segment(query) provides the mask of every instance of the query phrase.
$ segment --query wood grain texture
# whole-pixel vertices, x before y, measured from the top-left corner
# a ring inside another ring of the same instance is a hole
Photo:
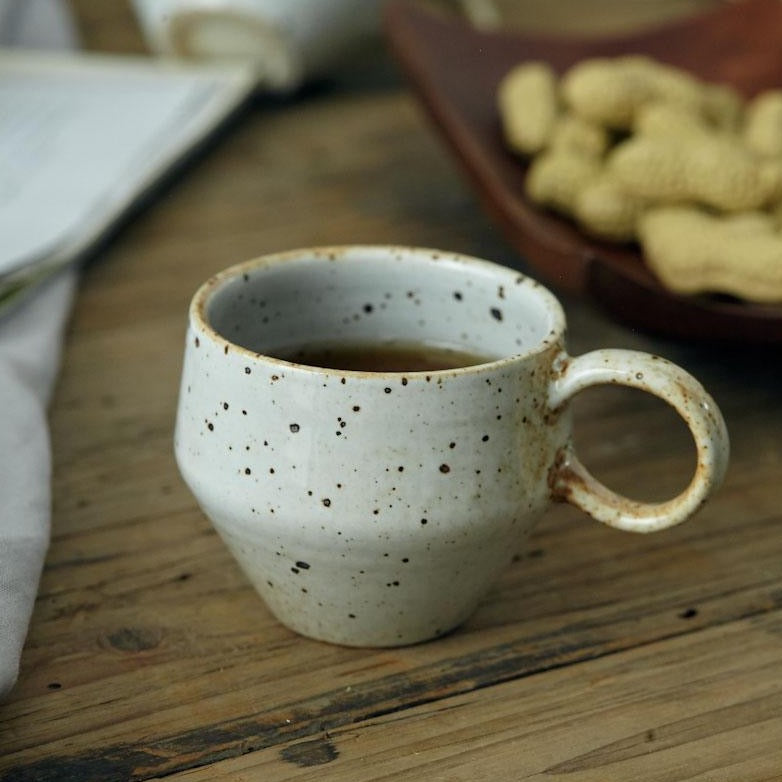
[[[625,535],[590,522],[569,507],[557,505],[532,534],[527,549],[462,628],[437,642],[393,650],[350,650],[297,637],[275,622],[243,577],[180,480],[172,455],[172,435],[188,299],[205,277],[234,262],[286,247],[345,242],[388,242],[441,247],[525,267],[486,219],[404,88],[393,85],[349,91],[336,83],[284,102],[257,101],[237,124],[169,186],[87,266],[67,338],[62,371],[51,413],[54,466],[53,537],[16,688],[0,707],[0,781],[374,779],[705,780],[754,782],[782,779],[782,669],[782,412],[778,399],[782,370],[772,356],[750,350],[707,350],[623,330],[585,303],[564,296],[573,354],[604,346],[648,349],[677,361],[700,377],[723,408],[732,437],[733,460],[724,489],[691,523],[651,537]],[[682,487],[692,467],[692,446],[666,406],[635,392],[586,392],[576,403],[578,445],[586,462],[610,485],[646,498],[666,496]]]
[[[497,779],[598,782],[608,779],[684,779],[721,781],[778,779],[782,761],[782,745],[775,741],[782,733],[782,642],[780,614],[740,621],[672,641],[656,643],[613,656],[500,685],[492,689],[441,700],[408,711],[321,733],[317,738],[282,745],[166,779],[195,781],[228,780],[232,782],[337,779],[347,782],[378,782],[382,780],[453,780]]]

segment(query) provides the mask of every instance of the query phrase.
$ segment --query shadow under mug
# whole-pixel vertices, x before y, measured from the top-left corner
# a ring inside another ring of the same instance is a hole
[[[553,500],[566,500],[607,525],[634,532],[652,532],[685,521],[718,486],[726,469],[729,447],[725,424],[716,405],[700,384],[682,369],[657,356],[622,350],[599,350],[574,358],[565,353],[565,318],[556,298],[531,278],[489,262],[435,250],[378,246],[303,249],[267,256],[225,270],[204,284],[192,300],[176,425],[175,452],[183,478],[246,574],[278,619],[300,634],[336,643],[360,646],[399,646],[437,637],[464,622],[519,550],[532,524]],[[666,503],[641,503],[616,494],[594,479],[579,461],[572,440],[569,400],[582,389],[607,382],[646,390],[671,404],[688,424],[697,448],[697,467],[689,487]],[[376,372],[309,366],[279,357],[327,343],[381,350],[392,344],[418,344],[455,349],[482,357],[476,365],[430,370]]]

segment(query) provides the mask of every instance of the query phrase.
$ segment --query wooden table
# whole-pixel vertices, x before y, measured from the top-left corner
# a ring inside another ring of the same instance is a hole
[[[555,506],[536,529],[526,551],[461,629],[436,642],[393,650],[351,650],[300,638],[277,624],[257,597],[183,485],[172,458],[172,434],[188,300],[201,280],[235,261],[294,246],[354,242],[403,243],[457,250],[525,268],[485,215],[389,62],[383,60],[370,78],[345,79],[290,101],[260,101],[104,250],[86,270],[67,338],[61,376],[51,412],[54,464],[53,536],[16,688],[0,708],[0,781],[170,780],[556,780],[693,780],[715,782],[782,780],[782,414],[778,349],[724,349],[662,341],[611,322],[586,302],[565,299],[574,355],[603,345],[656,351],[680,363],[703,380],[724,411],[732,437],[733,459],[725,486],[693,521],[664,533],[638,537],[594,524],[568,506]],[[685,485],[694,455],[683,426],[663,404],[634,391],[588,391],[576,401],[577,441],[586,462],[611,486],[644,498],[663,498]],[[131,50],[142,45],[110,5],[78,3],[92,47]]]

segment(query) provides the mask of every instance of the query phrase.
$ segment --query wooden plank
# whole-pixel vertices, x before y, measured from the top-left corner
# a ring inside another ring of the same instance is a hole
[[[305,742],[297,740],[167,778],[189,782],[307,780],[338,779],[344,782],[499,779],[594,782],[617,779],[642,779],[646,782],[706,781],[713,782],[769,782],[782,776],[782,615],[778,612],[709,629],[695,635],[655,643],[574,666],[569,666],[321,733]]]
[[[738,541],[734,527],[712,522],[708,537],[683,527],[677,542],[608,534],[596,525],[575,525],[563,518],[533,539],[533,555],[511,572],[462,631],[435,644],[392,651],[347,650],[296,638],[272,621],[203,524],[193,524],[195,535],[176,545],[193,516],[171,517],[151,535],[151,525],[127,525],[127,553],[116,553],[116,531],[92,533],[77,540],[87,560],[50,565],[27,652],[29,671],[17,696],[3,712],[11,728],[16,720],[34,725],[22,735],[6,734],[0,779],[49,778],[141,778],[245,753],[247,746],[271,746],[293,737],[302,738],[361,719],[622,650],[726,622],[741,615],[761,615],[782,606],[781,550],[767,548],[767,557],[758,557],[759,544],[780,521],[777,515],[745,526]],[[110,701],[112,722],[107,724],[104,709]],[[81,584],[67,584],[69,570]],[[62,687],[49,691],[53,675]],[[97,776],[87,774],[92,762]]]

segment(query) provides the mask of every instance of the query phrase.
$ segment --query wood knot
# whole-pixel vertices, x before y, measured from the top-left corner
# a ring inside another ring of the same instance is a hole
[[[129,627],[127,628],[121,628],[107,635],[106,640],[110,647],[119,651],[132,653],[146,651],[157,647],[162,639],[162,634],[157,628],[147,628]]]
[[[332,742],[324,737],[294,744],[282,749],[280,755],[283,760],[303,768],[327,764],[337,759],[339,752]]]

